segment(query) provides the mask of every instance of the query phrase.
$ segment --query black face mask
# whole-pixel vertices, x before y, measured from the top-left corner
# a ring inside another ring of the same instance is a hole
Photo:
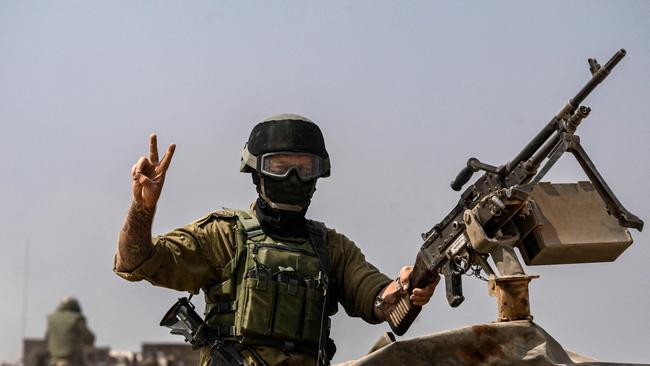
[[[302,182],[294,170],[286,179],[277,179],[268,177],[264,177],[264,186],[267,197],[274,202],[295,205],[306,206],[309,204],[315,190],[316,178],[306,182]]]
[[[277,179],[265,176],[260,177],[253,173],[253,180],[261,197],[268,201],[270,206],[277,210],[295,212],[305,212],[315,191],[316,179],[304,182],[300,180],[296,172],[289,173],[289,176],[283,179]],[[292,207],[285,209],[283,205]]]
[[[272,208],[267,203],[262,197],[258,197],[256,204],[256,215],[265,233],[273,237],[290,238],[307,238],[309,234],[306,223],[305,214],[306,209],[300,212],[295,212],[279,211]]]
[[[256,214],[265,232],[271,236],[290,237],[307,237],[308,233],[305,216],[313,194],[315,190],[316,179],[304,182],[299,179],[296,172],[292,172],[287,178],[278,180],[267,177],[260,178],[256,173],[252,174],[253,181],[257,187],[257,190],[260,195],[257,200],[256,209]],[[271,207],[271,201],[277,205],[290,205],[302,208],[298,210],[284,210]],[[265,184],[262,190],[261,184]],[[261,192],[265,192],[266,198]]]

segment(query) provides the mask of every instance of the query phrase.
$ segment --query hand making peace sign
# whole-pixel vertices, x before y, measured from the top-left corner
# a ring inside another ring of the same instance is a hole
[[[157,143],[157,136],[154,134],[150,134],[150,153],[149,158],[141,157],[136,164],[133,165],[131,173],[133,178],[132,188],[134,201],[139,203],[148,208],[155,208],[157,202],[161,194],[166,172],[172,159],[176,145],[171,143],[161,161],[159,161]]]

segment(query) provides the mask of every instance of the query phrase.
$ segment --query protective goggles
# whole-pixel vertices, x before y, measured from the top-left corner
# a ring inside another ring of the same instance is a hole
[[[277,178],[287,178],[292,171],[296,171],[297,175],[302,181],[306,181],[323,176],[329,171],[329,163],[328,159],[324,159],[316,155],[308,153],[286,152],[274,152],[263,154],[258,160],[258,171],[267,176]]]

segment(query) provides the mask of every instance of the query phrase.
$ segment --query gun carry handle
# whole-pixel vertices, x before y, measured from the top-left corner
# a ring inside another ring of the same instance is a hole
[[[460,171],[456,177],[451,183],[451,187],[453,190],[458,191],[462,188],[462,186],[470,180],[474,172],[481,170],[486,172],[495,174],[499,174],[500,168],[484,163],[475,158],[471,157],[467,162],[465,167]]]
[[[476,169],[473,165],[474,161],[478,160],[474,158],[470,158],[468,161],[466,166],[462,169],[451,183],[450,186],[455,191],[460,191],[464,184],[466,184],[471,178]]]

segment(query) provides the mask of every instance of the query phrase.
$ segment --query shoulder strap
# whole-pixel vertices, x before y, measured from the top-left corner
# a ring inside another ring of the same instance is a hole
[[[224,212],[231,212],[237,219],[241,225],[247,239],[248,238],[252,238],[264,234],[261,228],[261,226],[255,214],[248,211],[234,209],[224,208]]]
[[[224,266],[223,271],[227,281],[231,282],[230,286],[235,286],[239,280],[237,273],[238,267],[242,265],[245,259],[246,251],[246,243],[247,239],[256,237],[264,234],[256,217],[248,212],[243,210],[225,208],[216,214],[222,217],[234,218],[238,224],[234,227],[235,241],[235,256]]]
[[[331,264],[327,247],[327,230],[324,224],[318,221],[308,220],[307,225],[312,246],[319,259],[324,277],[325,284],[329,287],[330,286],[331,270]]]
[[[326,296],[324,300],[320,334],[318,355],[317,364],[329,365],[336,351],[336,347],[330,337],[331,321],[328,312],[334,305],[335,301],[335,297],[332,292],[335,278],[332,274],[331,269],[331,263],[327,246],[327,230],[324,224],[318,221],[308,220],[307,225],[311,242],[314,250],[318,257],[321,265],[321,270],[323,273],[323,279],[326,287]]]

